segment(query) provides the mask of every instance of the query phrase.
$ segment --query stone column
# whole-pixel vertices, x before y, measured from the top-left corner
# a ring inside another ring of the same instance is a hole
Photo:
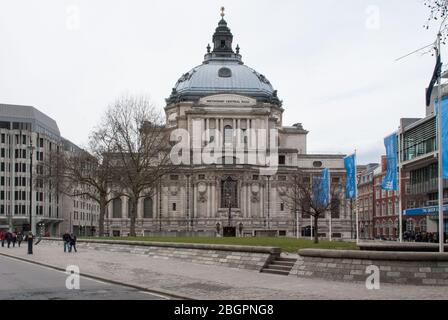
[[[137,219],[143,219],[143,212],[144,202],[145,198],[140,198],[138,202],[137,211]]]
[[[215,183],[212,183],[211,188],[212,188],[211,192],[212,202],[211,211],[212,209],[211,216],[211,217],[215,218],[216,216],[216,211],[217,213],[216,206],[216,188]]]
[[[205,129],[207,130],[206,139],[207,144],[209,143],[210,139],[210,120],[208,117],[206,120],[206,127]]]
[[[193,217],[195,220],[197,217],[197,210],[199,203],[198,204],[197,189],[197,185],[194,185],[193,202],[194,206]]]
[[[121,202],[121,218],[123,219],[127,218],[127,214],[125,213],[127,213],[126,204],[127,197],[123,197],[125,196],[121,197],[120,196]]]

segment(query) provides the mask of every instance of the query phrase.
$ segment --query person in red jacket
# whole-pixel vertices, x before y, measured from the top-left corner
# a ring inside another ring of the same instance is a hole
[[[5,239],[5,233],[2,231],[0,231],[0,236],[1,246],[4,247]]]

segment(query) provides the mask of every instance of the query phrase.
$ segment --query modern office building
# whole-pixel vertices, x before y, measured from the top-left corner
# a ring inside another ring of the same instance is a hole
[[[31,106],[0,104],[0,230],[22,231],[30,229],[30,214],[31,216],[31,229],[34,234],[49,235],[58,235],[62,232],[61,228],[63,223],[72,219],[72,223],[68,225],[67,231],[83,232],[87,234],[97,227],[97,219],[91,219],[97,216],[97,208],[90,200],[77,197],[71,197],[60,192],[55,185],[39,176],[43,173],[45,160],[51,152],[58,151],[71,152],[76,146],[61,137],[56,121]],[[31,182],[31,161],[33,178]]]

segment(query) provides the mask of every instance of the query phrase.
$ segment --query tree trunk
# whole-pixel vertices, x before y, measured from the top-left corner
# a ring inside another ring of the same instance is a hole
[[[136,237],[135,224],[136,226],[136,214],[137,208],[138,198],[131,198],[130,200],[129,198],[130,204],[130,236],[132,237]]]
[[[317,243],[319,242],[318,233],[318,222],[319,214],[316,214],[314,217],[314,243],[318,244]]]
[[[99,235],[100,237],[104,237],[104,226],[106,207],[106,201],[105,199],[101,199],[99,205],[100,209],[99,218]]]

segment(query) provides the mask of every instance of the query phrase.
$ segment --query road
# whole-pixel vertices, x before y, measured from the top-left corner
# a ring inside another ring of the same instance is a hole
[[[64,272],[22,261],[0,256],[0,300],[88,300],[154,300],[167,299],[167,297],[140,291],[133,288],[101,282],[93,279],[86,278],[81,275],[80,282],[80,290],[70,290],[66,288],[66,280],[68,275]]]

